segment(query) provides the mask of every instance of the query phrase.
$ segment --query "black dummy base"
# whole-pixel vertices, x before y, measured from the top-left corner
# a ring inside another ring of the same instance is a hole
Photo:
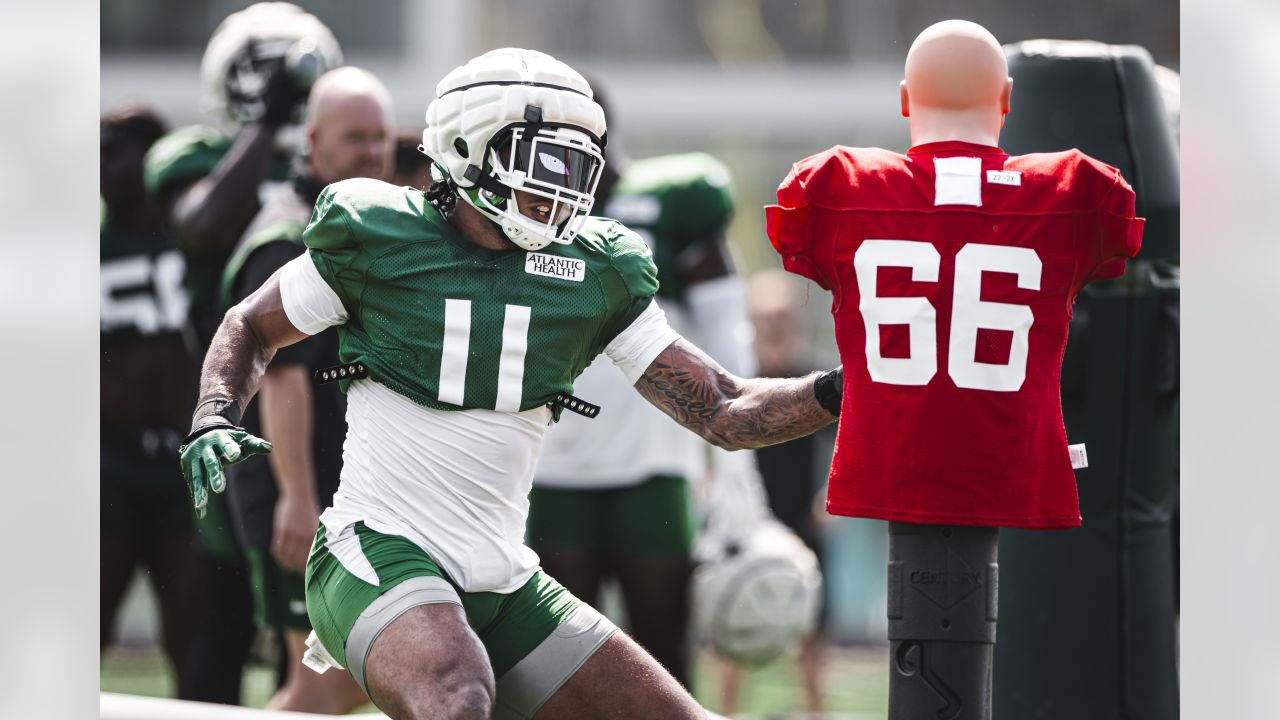
[[[931,525],[891,522],[888,573],[888,638],[890,642],[889,720],[990,720],[992,716],[992,673],[997,614],[997,528],[986,527]]]

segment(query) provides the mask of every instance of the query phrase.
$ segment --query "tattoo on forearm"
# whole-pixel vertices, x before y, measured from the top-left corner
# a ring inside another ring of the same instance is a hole
[[[761,378],[746,380],[733,376],[697,348],[683,340],[677,340],[655,359],[636,384],[637,390],[648,400],[681,424],[718,446],[730,449],[763,447],[807,435],[831,423],[836,419],[817,402],[812,388],[816,373],[800,378]]]

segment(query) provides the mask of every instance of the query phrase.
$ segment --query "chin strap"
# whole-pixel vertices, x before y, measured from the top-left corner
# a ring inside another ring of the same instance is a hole
[[[464,175],[465,179],[471,182],[476,186],[506,200],[510,200],[512,192],[509,187],[501,183],[491,175],[484,173],[479,166],[472,164],[467,166]]]

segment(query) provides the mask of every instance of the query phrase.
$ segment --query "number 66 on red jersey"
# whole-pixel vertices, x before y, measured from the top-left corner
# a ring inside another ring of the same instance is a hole
[[[1014,157],[994,147],[943,141],[914,147],[904,155],[878,149],[837,147],[799,162],[778,189],[778,205],[766,207],[768,234],[788,270],[806,276],[832,292],[837,342],[845,369],[844,403],[826,505],[832,513],[908,522],[1051,528],[1079,526],[1079,506],[1059,401],[1059,374],[1074,299],[1085,283],[1119,276],[1140,247],[1143,220],[1134,216],[1134,193],[1117,170],[1076,151]]]

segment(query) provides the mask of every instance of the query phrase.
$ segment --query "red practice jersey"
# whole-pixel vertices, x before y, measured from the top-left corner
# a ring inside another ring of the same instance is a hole
[[[845,372],[843,404],[826,505],[831,513],[906,522],[1065,529],[1080,525],[1078,496],[1061,412],[1060,371],[1074,299],[1085,283],[1119,276],[1140,247],[1143,220],[1134,217],[1135,195],[1118,170],[1076,151],[1010,157],[998,148],[955,141],[916,146],[904,155],[880,149],[837,147],[799,162],[778,189],[778,205],[766,207],[768,234],[788,270],[808,277],[832,292],[836,337]]]

